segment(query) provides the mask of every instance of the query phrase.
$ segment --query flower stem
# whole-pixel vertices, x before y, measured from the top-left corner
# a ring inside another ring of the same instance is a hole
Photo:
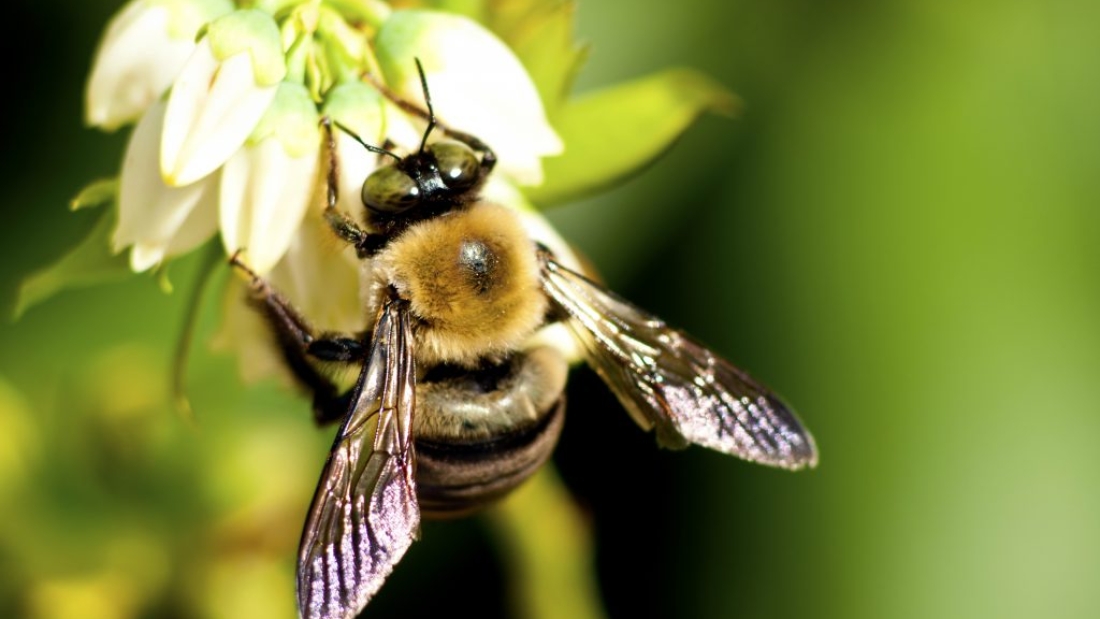
[[[594,564],[592,533],[588,522],[564,486],[552,465],[548,465],[489,513],[491,529],[503,551],[512,586],[512,596],[517,616],[529,619],[555,619],[561,617],[576,619],[602,619],[606,617],[598,592]]]

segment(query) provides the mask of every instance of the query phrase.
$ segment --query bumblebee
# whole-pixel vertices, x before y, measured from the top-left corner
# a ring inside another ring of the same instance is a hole
[[[813,439],[780,397],[688,336],[562,264],[550,249],[533,240],[514,211],[481,199],[480,190],[497,161],[491,148],[473,136],[440,124],[433,114],[427,84],[421,71],[426,110],[383,90],[398,106],[428,121],[419,149],[403,157],[355,138],[364,147],[394,161],[375,170],[361,187],[367,228],[337,210],[337,165],[332,124],[326,121],[328,164],[326,220],[337,236],[355,247],[369,274],[365,312],[374,318],[365,334],[319,332],[237,255],[231,262],[251,280],[251,300],[267,321],[289,368],[311,392],[317,422],[341,421],[305,523],[299,551],[297,589],[300,616],[311,619],[350,619],[362,610],[418,535],[420,518],[456,516],[471,512],[508,493],[545,463],[557,441],[563,421],[567,363],[557,348],[529,344],[538,329],[562,322],[582,345],[587,360],[642,428],[655,431],[659,444],[672,449],[697,444],[755,462],[795,470],[817,464]],[[358,379],[349,391],[341,393],[319,364],[359,365]],[[436,130],[447,139],[428,142]]]

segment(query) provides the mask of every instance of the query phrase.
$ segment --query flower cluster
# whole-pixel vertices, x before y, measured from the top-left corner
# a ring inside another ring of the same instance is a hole
[[[422,63],[437,116],[449,126],[478,137],[495,151],[499,161],[483,192],[487,199],[520,210],[533,235],[566,259],[570,250],[531,204],[544,207],[592,194],[652,163],[705,111],[731,112],[737,99],[711,78],[690,69],[671,69],[572,98],[569,91],[588,50],[572,39],[575,0],[467,1],[401,0],[398,9],[381,0],[130,0],[110,22],[95,56],[86,93],[86,122],[109,131],[134,123],[119,178],[91,183],[72,201],[74,210],[106,205],[81,244],[23,281],[15,307],[16,316],[60,290],[154,270],[163,277],[170,262],[217,237],[226,255],[244,250],[245,259],[320,325],[349,332],[364,327],[358,285],[362,264],[349,246],[338,243],[322,218],[328,167],[320,119],[326,115],[368,142],[406,153],[418,147],[425,129],[422,117],[405,113],[381,88],[417,106],[425,101],[415,62]],[[340,211],[361,217],[360,185],[380,160],[340,130],[335,135]],[[253,375],[267,374],[258,326],[234,294],[221,329]],[[463,14],[423,8],[442,4],[455,5]]]
[[[136,121],[122,167],[118,198],[118,223],[111,240],[116,253],[130,247],[130,268],[141,272],[195,248],[218,231],[228,254],[245,248],[251,268],[266,275],[288,255],[317,196],[322,143],[319,121],[326,114],[370,142],[411,149],[420,139],[419,119],[405,115],[373,86],[379,83],[410,101],[423,101],[414,58],[423,65],[438,117],[490,143],[498,153],[502,175],[517,184],[538,184],[542,179],[541,158],[562,152],[562,142],[548,123],[537,90],[516,55],[488,29],[462,16],[424,10],[393,11],[378,2],[282,2],[272,12],[263,8],[238,9],[230,0],[133,0],[113,19],[98,50],[87,89],[87,123],[109,129]],[[337,136],[342,206],[355,213],[359,186],[377,160],[345,134]]]

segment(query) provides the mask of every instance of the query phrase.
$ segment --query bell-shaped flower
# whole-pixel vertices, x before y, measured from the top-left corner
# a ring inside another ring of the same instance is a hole
[[[310,204],[314,202],[314,192],[319,156],[318,112],[305,87],[300,84],[282,82],[275,99],[248,142],[225,162],[221,175],[219,195],[219,214],[222,237],[229,254],[245,249],[249,266],[259,273],[267,273],[284,255]]]
[[[167,90],[195,48],[195,35],[205,23],[232,10],[233,6],[229,0],[132,0],[112,18],[99,44],[85,92],[85,120],[87,124],[109,130],[113,130],[140,117],[147,107]]]
[[[436,117],[456,129],[477,136],[494,150],[499,160],[498,168],[519,184],[536,185],[542,182],[541,158],[563,152],[562,141],[549,123],[536,88],[522,64],[508,46],[478,23],[459,15],[423,10],[396,11],[384,22],[375,39],[376,53],[387,83],[400,95],[412,101],[423,102],[423,93],[415,61],[419,58],[424,68]]]
[[[170,257],[183,254],[196,247],[213,234],[217,226],[216,178],[212,177],[183,187],[169,187],[163,181],[159,173],[157,160],[166,108],[164,101],[157,101],[150,106],[133,131],[124,158],[119,187],[118,222],[112,241],[114,251],[119,252],[131,245],[130,263],[133,271],[143,271]]]
[[[270,14],[255,9],[235,11],[212,22],[173,84],[168,102],[160,153],[160,170],[165,182],[173,186],[187,185],[204,177],[227,161],[245,142],[275,97],[278,84],[287,73],[277,25]]]

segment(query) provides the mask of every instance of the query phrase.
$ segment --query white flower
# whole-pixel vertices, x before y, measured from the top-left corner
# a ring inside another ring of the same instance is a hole
[[[85,121],[90,125],[112,130],[137,119],[151,103],[166,91],[195,47],[195,36],[200,27],[209,20],[232,10],[232,3],[226,0],[132,0],[113,17],[98,47],[86,89]]]
[[[332,31],[320,30],[315,6],[304,4],[286,14],[281,30],[272,14],[258,9],[232,11],[197,29],[203,32],[172,84],[169,97],[152,104],[133,133],[122,170],[118,226],[112,240],[116,252],[131,246],[131,268],[143,271],[192,249],[219,231],[228,255],[243,249],[245,261],[257,272],[278,281],[292,271],[300,281],[314,282],[294,260],[318,265],[319,259],[305,259],[303,221],[316,223],[311,239],[336,239],[323,223],[327,157],[321,157],[318,101],[323,100],[323,112],[367,144],[417,148],[422,137],[423,119],[409,116],[360,77],[366,69],[362,59],[348,51],[361,47],[333,48]],[[498,156],[499,181],[529,183],[541,180],[541,157],[561,151],[561,142],[547,122],[536,90],[513,53],[487,30],[467,19],[429,11],[395,11],[382,20],[380,31],[361,31],[364,39],[374,33],[374,48],[389,87],[414,101],[423,99],[415,57],[423,62],[435,108],[442,120],[487,142]],[[383,158],[360,145],[348,132],[335,127],[337,208],[362,222],[361,184]],[[339,58],[354,63],[325,77],[324,72]],[[224,0],[158,0],[167,3],[219,3]],[[353,36],[345,27],[339,36]]]
[[[112,240],[116,252],[132,245],[131,268],[140,272],[196,247],[221,227],[227,248],[248,247],[265,272],[283,255],[308,205],[316,175],[317,147],[316,109],[300,85],[287,87],[289,105],[273,106],[285,68],[277,27],[269,14],[252,11],[235,11],[211,23],[174,82],[169,100],[152,104],[132,135],[121,173],[118,226]],[[258,126],[267,113],[274,119],[265,129]],[[255,133],[255,143],[245,146],[246,138]]]
[[[376,52],[387,82],[396,92],[413,101],[423,102],[422,89],[414,59],[419,59],[423,65],[436,115],[451,127],[476,136],[492,148],[500,160],[498,168],[519,184],[536,185],[542,182],[541,158],[563,152],[563,143],[547,120],[539,95],[527,72],[512,51],[492,33],[468,18],[446,13],[418,11],[395,11],[383,24],[375,40]]]
[[[215,177],[183,187],[169,187],[161,180],[157,158],[165,114],[165,103],[159,100],[149,107],[132,134],[124,158],[119,191],[119,220],[112,241],[115,252],[132,245],[131,266],[134,271],[144,271],[169,257],[185,253],[196,247],[213,234],[217,227]]]
[[[222,239],[229,254],[244,249],[250,266],[259,273],[267,273],[285,253],[313,198],[319,155],[318,114],[304,87],[299,84],[282,83],[276,98],[248,144],[231,156],[222,169],[219,202]]]
[[[270,15],[257,10],[243,10],[231,13],[211,23],[174,83],[168,104],[160,153],[161,174],[168,185],[183,186],[203,178],[227,161],[243,144],[274,99],[278,84],[286,74],[277,25]]]

